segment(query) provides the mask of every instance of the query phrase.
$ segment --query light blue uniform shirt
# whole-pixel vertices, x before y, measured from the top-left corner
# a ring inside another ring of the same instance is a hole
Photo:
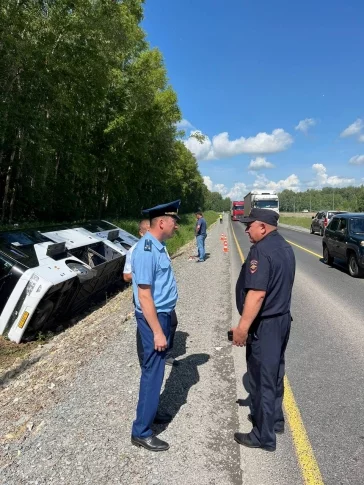
[[[171,312],[175,308],[178,298],[177,287],[169,256],[166,250],[164,242],[160,242],[151,234],[148,231],[138,242],[132,254],[132,280],[134,297],[136,310],[141,312],[141,309],[138,296],[138,285],[143,284],[151,286],[151,292],[157,312]]]

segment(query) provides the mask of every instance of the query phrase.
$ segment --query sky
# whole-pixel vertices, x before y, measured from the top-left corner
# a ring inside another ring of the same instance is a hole
[[[198,160],[199,169],[208,188],[237,201],[253,189],[306,191],[311,188],[357,186],[364,183],[364,0],[359,0],[218,0],[146,0],[143,25],[151,47],[158,47],[163,54],[170,83],[176,91],[183,118],[179,126],[186,134],[184,142]],[[189,135],[197,130],[206,136],[202,144]]]

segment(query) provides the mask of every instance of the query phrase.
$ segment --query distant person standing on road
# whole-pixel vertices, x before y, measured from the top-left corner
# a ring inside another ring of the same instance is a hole
[[[221,214],[219,215],[220,223],[220,225],[223,221],[223,215]]]
[[[295,273],[295,258],[291,245],[277,232],[278,214],[272,210],[254,208],[247,217],[240,220],[247,225],[245,231],[253,245],[241,270],[236,286],[236,297],[237,307],[241,316],[238,326],[233,329],[233,345],[246,346],[246,355],[251,401],[251,413],[247,418],[252,422],[253,428],[250,433],[235,433],[234,438],[239,444],[252,448],[261,448],[271,452],[276,450],[276,433],[284,433],[284,419],[282,407],[284,388],[285,352],[289,337],[291,324],[291,296]]]
[[[175,334],[178,323],[177,315],[174,309],[172,314],[171,321],[171,332],[166,357],[166,365],[179,365],[178,361],[171,356],[172,352]],[[128,283],[132,282],[132,269],[131,260],[132,254],[137,244],[136,242],[129,250],[127,253],[123,273],[123,279]],[[139,330],[137,326],[136,338],[137,344],[137,350],[138,358],[140,366],[142,366],[143,360],[143,349],[142,342]],[[139,224],[139,233],[140,237],[144,237],[145,233],[149,231],[150,227],[150,223],[149,219],[142,219]]]
[[[154,435],[151,426],[156,417],[165,368],[166,351],[171,329],[171,316],[178,299],[176,282],[169,257],[165,247],[165,241],[173,236],[178,226],[178,208],[180,204],[180,199],[173,202],[157,206],[143,211],[144,215],[148,215],[151,223],[149,232],[144,235],[137,244],[132,255],[132,272],[133,292],[135,304],[135,314],[142,341],[143,355],[142,372],[140,382],[139,398],[136,413],[136,418],[133,422],[131,440],[132,444],[143,447],[151,451],[166,451],[170,445]],[[166,415],[164,420],[159,413],[158,423],[164,423],[170,422],[171,416]]]
[[[207,236],[207,225],[205,220],[201,211],[197,211],[199,212],[196,212],[196,217],[197,219],[195,229],[196,239],[198,251],[198,258],[197,262],[204,262],[205,260],[205,240]]]

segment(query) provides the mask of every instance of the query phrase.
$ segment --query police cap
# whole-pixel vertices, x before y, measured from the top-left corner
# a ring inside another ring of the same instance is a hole
[[[253,208],[250,213],[249,216],[245,216],[240,219],[241,222],[247,224],[255,221],[259,221],[273,226],[277,226],[278,224],[279,214],[273,210],[256,208]]]
[[[142,214],[147,217],[151,220],[156,217],[165,216],[169,216],[173,217],[177,220],[180,220],[178,213],[178,209],[182,200],[178,200],[163,204],[147,209],[142,209]]]

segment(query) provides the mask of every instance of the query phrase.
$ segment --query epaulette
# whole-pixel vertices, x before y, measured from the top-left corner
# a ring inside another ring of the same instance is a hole
[[[144,247],[144,251],[149,251],[150,253],[151,249],[151,240],[149,239],[145,239]]]

